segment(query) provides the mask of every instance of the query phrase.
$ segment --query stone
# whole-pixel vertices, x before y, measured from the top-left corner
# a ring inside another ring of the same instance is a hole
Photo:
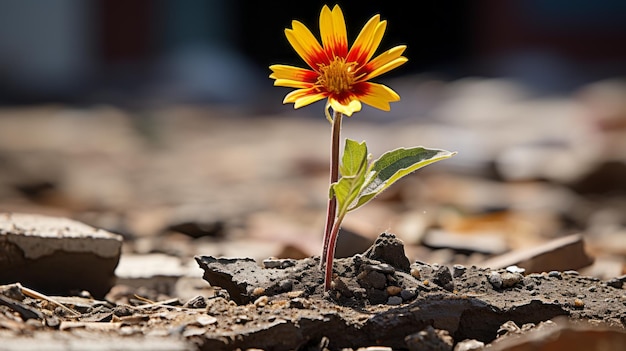
[[[449,291],[454,291],[454,283],[450,269],[446,266],[440,266],[435,272],[435,278],[432,280],[438,285]]]
[[[483,350],[485,345],[484,342],[479,341],[474,339],[466,339],[456,344],[454,351],[478,351]]]
[[[509,288],[513,287],[522,281],[523,281],[523,276],[518,273],[504,272],[500,274],[503,288]]]
[[[452,351],[454,341],[453,339],[446,330],[440,330],[436,329],[431,326],[427,326],[425,329],[417,333],[406,336],[405,341],[410,351],[432,350],[433,351]]]
[[[530,248],[517,250],[506,253],[481,262],[478,266],[494,269],[505,268],[512,265],[515,265],[526,270],[526,273],[535,273],[553,271],[576,270],[590,265],[594,260],[585,250],[585,246],[582,235],[578,234],[574,234],[549,241],[543,244],[534,246]]]
[[[27,287],[49,294],[64,294],[85,290],[89,291],[94,297],[103,297],[115,283],[115,269],[121,256],[122,237],[118,235],[66,218],[17,213],[1,213],[0,218],[0,284],[18,282]]]
[[[367,258],[387,263],[397,269],[408,273],[410,269],[410,262],[405,254],[403,244],[394,234],[386,233],[382,233],[376,240],[374,244],[363,254]]]
[[[613,278],[607,281],[607,285],[617,289],[623,289],[624,283],[626,280],[626,275],[621,275],[623,276]]]
[[[571,350],[575,351],[590,350],[622,350],[626,349],[626,332],[620,329],[598,326],[590,322],[585,322],[573,323],[562,318],[555,318],[555,322],[547,321],[539,323],[536,327],[532,328],[525,333],[513,333],[497,339],[491,345],[490,350],[498,351],[517,350],[521,351],[542,350]]]
[[[402,304],[403,300],[401,297],[397,296],[390,296],[387,301],[387,305],[398,305]]]
[[[497,272],[491,272],[489,276],[488,275],[488,280],[495,289],[499,289],[502,287],[503,283],[502,276]]]

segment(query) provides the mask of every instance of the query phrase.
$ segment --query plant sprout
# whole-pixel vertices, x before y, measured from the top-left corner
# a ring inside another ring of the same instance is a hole
[[[327,98],[324,113],[331,125],[330,188],[320,268],[325,270],[325,290],[331,289],[333,261],[337,237],[342,221],[347,213],[365,204],[401,178],[426,165],[453,156],[450,151],[419,147],[397,149],[386,153],[371,163],[366,144],[347,139],[340,166],[339,153],[341,124],[343,115],[349,116],[360,111],[363,103],[384,111],[390,111],[390,102],[400,101],[400,96],[387,86],[369,81],[407,62],[407,58],[402,55],[406,49],[405,45],[395,46],[372,59],[379,46],[388,22],[380,20],[380,15],[373,16],[364,26],[349,49],[346,27],[342,10],[337,4],[331,9],[326,5],[322,8],[319,20],[321,44],[308,28],[297,20],[292,20],[292,28],[285,29],[285,35],[293,48],[309,67],[303,68],[286,65],[272,65],[270,78],[275,80],[273,85],[297,89],[286,95],[282,103],[293,103],[296,109]]]

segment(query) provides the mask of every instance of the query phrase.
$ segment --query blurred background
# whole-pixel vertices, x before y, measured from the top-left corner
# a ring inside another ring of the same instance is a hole
[[[194,254],[264,257],[300,257],[319,254],[326,200],[329,126],[323,115],[323,102],[298,110],[280,103],[289,89],[272,87],[268,66],[277,63],[303,66],[282,33],[297,18],[316,33],[322,1],[202,1],[8,0],[0,2],[0,210],[51,214],[72,217],[126,236],[126,254],[165,254],[187,263]],[[381,231],[389,230],[404,239],[410,258],[443,263],[479,263],[505,253],[540,245],[562,236],[581,233],[595,262],[587,273],[612,277],[626,272],[626,3],[622,1],[538,0],[427,1],[410,7],[400,2],[341,1],[351,42],[368,18],[379,12],[389,25],[379,51],[407,43],[409,63],[379,78],[402,96],[389,113],[367,108],[344,123],[344,136],[367,141],[374,156],[394,147],[420,145],[460,152],[457,156],[417,172],[371,204],[348,217],[338,255],[351,255],[367,247]]]
[[[182,100],[261,104],[261,92],[267,88],[267,65],[278,62],[301,64],[282,34],[292,19],[299,19],[316,32],[320,8],[325,2],[276,0],[267,2],[202,0],[180,2],[164,0],[142,0],[130,2],[62,0],[51,3],[27,1],[2,1],[0,16],[0,102],[7,104],[52,101],[91,103],[113,103],[154,99]],[[589,1],[514,1],[483,0],[475,2],[449,1],[422,4],[414,9],[395,2],[371,2],[345,1],[341,3],[348,21],[349,37],[353,40],[364,23],[374,14],[379,13],[390,22],[381,50],[401,43],[408,45],[409,64],[390,76],[429,72],[441,74],[443,78],[452,79],[475,75],[515,78],[539,92],[567,92],[589,82],[625,74],[626,4],[618,0]]]

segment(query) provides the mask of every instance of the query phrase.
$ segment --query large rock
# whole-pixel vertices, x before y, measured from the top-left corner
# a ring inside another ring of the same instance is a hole
[[[96,297],[103,297],[114,284],[115,277],[114,272],[120,257],[123,237],[68,219],[29,214],[3,213],[0,216],[0,284],[19,282],[28,287],[50,294],[65,294],[77,291],[86,290]]]

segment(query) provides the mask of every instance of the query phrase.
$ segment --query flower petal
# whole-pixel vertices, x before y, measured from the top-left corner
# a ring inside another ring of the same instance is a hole
[[[387,21],[381,21],[376,27],[371,39],[366,47],[367,56],[364,60],[369,61],[374,54],[378,48],[383,37],[386,29]]]
[[[394,102],[400,100],[400,96],[394,91],[385,85],[374,83],[364,82],[366,83],[361,83],[359,89],[363,92],[358,95],[359,100],[366,104],[381,110],[385,111],[389,111],[390,107],[389,102]]]
[[[350,100],[347,104],[343,104],[334,98],[329,96],[329,102],[334,111],[339,112],[349,117],[355,112],[359,112],[362,106],[360,101],[357,99]]]
[[[301,89],[295,90],[286,95],[283,101],[283,104],[290,103],[294,103],[294,109],[296,109],[310,104],[320,100],[326,97],[326,93],[318,92],[313,88],[307,88],[305,89]]]
[[[363,66],[367,61],[367,47],[376,29],[380,22],[380,15],[375,15],[366,23],[357,37],[350,50],[346,59],[346,61],[351,62],[357,62]]]
[[[359,35],[359,36],[353,45],[348,56],[348,62],[353,60],[357,62],[361,65],[364,65],[373,55],[379,46],[385,31],[387,22],[385,21],[379,21],[379,16],[377,15],[368,21],[368,22]]]
[[[408,61],[409,60],[405,57],[401,56],[377,68],[368,74],[362,79],[364,80],[368,80],[383,74],[391,70],[400,66]]]
[[[299,21],[293,20],[292,25],[293,29],[285,29],[285,34],[289,42],[295,50],[311,68],[316,69],[319,63],[328,61],[322,47],[307,27]]]
[[[284,79],[312,83],[316,82],[319,74],[315,72],[310,70],[292,66],[286,65],[273,65],[269,67],[272,71],[272,74],[268,78],[277,79]]]
[[[310,88],[314,85],[311,83],[309,83],[296,80],[282,79],[276,79],[274,83],[274,86],[288,87],[295,88]]]
[[[322,9],[320,16],[320,24],[319,22],[322,44],[324,49],[330,57],[346,57],[348,50],[347,32],[344,17],[341,8],[337,5],[335,5],[332,11],[325,5]]]
[[[306,106],[313,103],[323,99],[327,96],[326,95],[322,93],[316,93],[318,94],[311,95],[307,95],[296,100],[294,104],[294,109],[297,109],[301,107]]]
[[[284,104],[289,103],[295,103],[297,100],[305,98],[308,96],[316,98],[312,102],[319,100],[327,96],[326,93],[317,91],[315,87],[309,87],[311,88],[306,88],[295,90],[286,95],[283,101]]]
[[[406,48],[406,45],[399,45],[382,53],[375,58],[368,62],[365,66],[361,67],[360,74],[365,73],[368,78],[371,72],[392,61],[400,57],[404,52]]]

